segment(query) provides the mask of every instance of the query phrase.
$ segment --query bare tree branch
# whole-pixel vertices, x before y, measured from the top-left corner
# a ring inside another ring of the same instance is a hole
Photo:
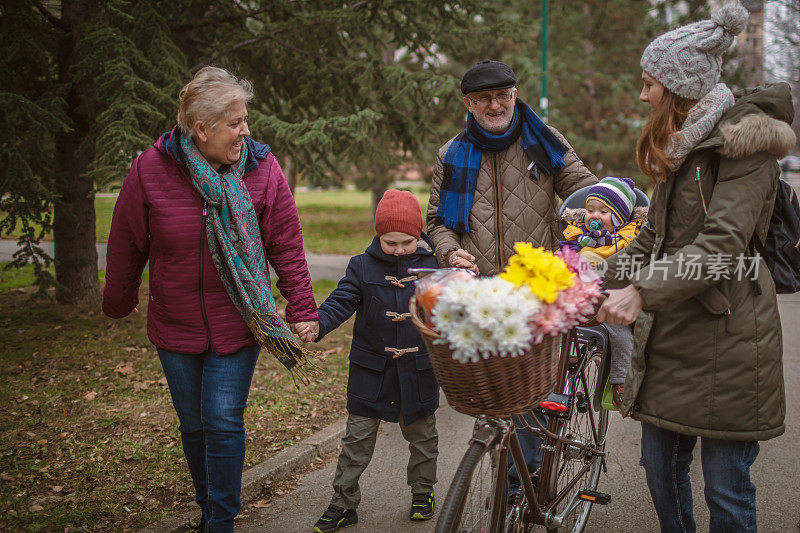
[[[37,3],[36,8],[45,18],[49,22],[54,26],[59,29],[63,31],[69,31],[70,28],[63,21],[52,14],[45,6],[40,3]]]

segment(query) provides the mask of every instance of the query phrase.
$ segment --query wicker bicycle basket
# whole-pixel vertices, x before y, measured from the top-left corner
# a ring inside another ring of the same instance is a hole
[[[412,322],[419,331],[427,347],[435,375],[450,404],[456,411],[472,416],[486,415],[496,417],[505,417],[525,413],[537,406],[552,392],[555,384],[562,337],[547,337],[539,344],[535,344],[525,353],[516,357],[492,357],[474,362],[463,363],[453,359],[451,350],[446,343],[436,342],[441,336],[422,321],[413,296],[409,304]]]

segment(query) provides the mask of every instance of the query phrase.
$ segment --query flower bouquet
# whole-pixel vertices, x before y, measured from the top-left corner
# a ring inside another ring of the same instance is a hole
[[[435,373],[450,402],[457,410],[472,415],[504,416],[526,412],[543,400],[554,387],[562,334],[591,317],[600,295],[600,278],[589,263],[578,254],[567,249],[555,253],[521,242],[514,245],[515,252],[504,271],[497,276],[485,278],[458,276],[436,287],[436,298],[432,299],[418,288],[416,299],[428,302],[427,325],[418,319],[414,321],[428,346]]]

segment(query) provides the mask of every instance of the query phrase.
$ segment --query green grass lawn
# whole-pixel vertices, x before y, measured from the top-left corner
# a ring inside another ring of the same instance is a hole
[[[127,531],[140,529],[167,515],[180,515],[195,508],[190,478],[181,448],[176,418],[156,351],[146,336],[147,284],[140,291],[139,312],[117,321],[107,318],[98,309],[87,311],[57,305],[51,301],[30,299],[31,289],[0,290],[0,376],[0,474],[0,531]],[[263,351],[258,361],[245,414],[247,433],[246,468],[258,464],[344,415],[348,352],[352,329],[352,319],[314,346],[322,353],[318,362],[325,372],[317,381],[296,390],[289,374],[274,357]],[[315,298],[320,302],[335,288],[335,281],[313,282]],[[279,310],[286,302],[277,297]]]
[[[352,255],[363,252],[375,235],[371,211],[371,196],[369,192],[362,191],[328,190],[325,191],[296,192],[296,200],[303,230],[303,238],[306,251],[313,253],[324,253]],[[428,192],[415,192],[422,205],[423,214],[427,206]]]
[[[374,231],[370,209],[371,196],[369,192],[348,190],[312,190],[296,192],[295,198],[303,229],[304,242],[307,252],[351,255],[362,252],[373,238]],[[107,242],[116,198],[104,198],[95,198],[96,224],[96,238],[99,243]],[[424,212],[427,206],[428,193],[426,190],[415,191]],[[8,235],[2,238],[15,238],[19,236],[18,231]],[[45,240],[52,240],[52,236],[48,235]]]
[[[117,321],[105,317],[99,309],[77,310],[46,299],[32,300],[33,267],[5,270],[0,262],[0,376],[0,474],[0,531],[28,531],[129,530],[144,527],[167,515],[179,515],[194,508],[191,483],[181,449],[177,421],[155,349],[146,337],[148,286],[145,270],[139,301],[139,312]],[[297,391],[291,378],[274,357],[262,352],[254,376],[245,417],[248,432],[246,466],[255,465],[343,416],[352,319],[317,344],[324,376]],[[315,190],[296,194],[307,252],[359,254],[373,238],[369,192]],[[115,198],[96,198],[97,242],[107,242]],[[316,300],[319,304],[336,287],[336,281],[312,282]],[[417,195],[424,207],[429,194],[420,191]],[[276,294],[279,310],[286,302]]]

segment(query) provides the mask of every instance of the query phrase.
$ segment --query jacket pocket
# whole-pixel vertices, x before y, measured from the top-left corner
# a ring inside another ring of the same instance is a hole
[[[694,297],[711,315],[720,315],[724,314],[730,310],[730,299],[722,292],[718,285],[713,285]]]
[[[371,352],[353,345],[350,355],[350,369],[347,389],[350,396],[372,402],[376,401],[381,391],[387,359],[383,356]]]
[[[415,357],[415,367],[417,371],[419,386],[419,394],[420,402],[425,403],[434,399],[439,387],[433,371],[429,356],[426,352]]]

